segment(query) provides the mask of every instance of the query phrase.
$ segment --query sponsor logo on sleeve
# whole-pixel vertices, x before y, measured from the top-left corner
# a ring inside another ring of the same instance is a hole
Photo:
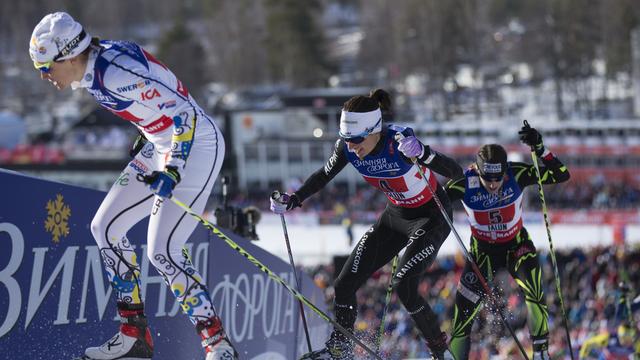
[[[153,88],[141,93],[141,96],[142,100],[150,100],[157,97],[161,97],[161,95],[157,89]]]
[[[480,186],[479,177],[475,176],[471,177],[469,177],[469,187],[470,189],[479,188]]]
[[[117,107],[117,103],[116,99],[109,95],[107,95],[98,90],[89,90],[89,91],[96,100],[98,102],[104,106],[110,107],[114,108]]]
[[[147,142],[142,149],[141,152],[140,152],[143,157],[148,158],[152,158],[155,151],[155,147],[153,143],[149,142]]]
[[[144,174],[148,172],[149,172],[149,170],[147,166],[143,163],[140,161],[136,159],[133,159],[129,164],[129,166],[139,173]]]
[[[175,100],[171,100],[157,105],[159,109],[160,110],[167,109],[171,108],[176,107],[176,102]]]
[[[119,93],[128,92],[139,89],[143,89],[145,87],[150,84],[150,80],[143,80],[136,82],[136,83],[123,86],[116,89]]]

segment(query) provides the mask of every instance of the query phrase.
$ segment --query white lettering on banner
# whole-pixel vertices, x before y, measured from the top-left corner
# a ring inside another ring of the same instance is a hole
[[[250,274],[239,274],[234,282],[228,274],[223,275],[223,281],[219,282],[211,292],[214,303],[219,305],[219,312],[227,329],[235,340],[239,342],[254,339],[256,332],[266,338],[286,333],[291,333],[295,331],[296,311],[295,302],[286,289],[277,282],[267,278],[261,273],[254,273]],[[294,274],[289,273],[277,274],[290,284]],[[256,324],[256,318],[262,319]],[[244,308],[243,312],[238,310]]]
[[[146,296],[148,285],[159,285],[157,303],[157,310],[154,317],[176,316],[181,310],[180,306],[171,293],[168,294],[168,287],[164,279],[152,266],[147,256],[142,256],[140,279],[141,282],[140,289],[142,297],[149,304],[149,300]],[[193,243],[186,243],[187,250],[192,256],[193,265],[197,270],[206,284],[207,277],[207,270],[208,252],[209,248],[208,243],[202,243],[198,244],[195,251],[193,251]],[[141,254],[147,254],[147,244],[141,245]],[[167,313],[166,306],[168,295],[172,306]],[[159,275],[154,276],[150,275],[151,273]],[[117,315],[114,319],[117,319]]]
[[[59,258],[51,258],[55,248],[43,247],[32,248],[33,260],[25,256],[25,241],[19,228],[10,223],[0,223],[0,234],[8,233],[11,243],[11,257],[7,265],[0,269],[0,286],[8,292],[8,301],[1,302],[0,315],[0,338],[7,335],[19,322],[27,330],[33,323],[49,323],[58,326],[73,323],[87,323],[89,319],[104,318],[109,299],[113,292],[102,272],[102,260],[97,246],[69,246],[55,251],[64,251]],[[233,338],[239,341],[294,333],[297,319],[297,302],[279,283],[270,279],[263,273],[248,272],[230,275],[224,274],[221,281],[211,289],[211,295]],[[180,312],[180,307],[160,276],[149,276],[149,271],[155,271],[146,256],[141,256],[141,291],[143,296],[150,285],[158,285],[158,299],[146,299],[149,306],[157,305],[156,317],[170,317]],[[206,277],[209,243],[201,243],[196,245],[190,244],[194,267]],[[23,298],[19,282],[14,276],[22,264],[30,264],[31,270],[28,298]],[[56,315],[42,309],[45,302],[57,303]],[[286,272],[277,274],[289,284],[294,283],[293,273]],[[69,313],[72,301],[80,307],[77,317]],[[80,260],[83,264],[75,268],[75,260]],[[146,244],[139,249],[146,255]],[[21,312],[25,314],[24,325],[20,317]],[[165,304],[172,304],[173,308],[167,309]],[[26,302],[26,312],[21,310]],[[89,304],[96,304],[95,311]],[[74,283],[74,269],[76,278]]]
[[[9,298],[4,321],[0,327],[0,338],[10,331],[17,322],[20,314],[20,310],[22,303],[22,297],[19,283],[12,276],[18,269],[22,261],[24,253],[24,239],[22,233],[15,225],[8,223],[0,223],[0,233],[6,232],[9,236],[12,252],[8,263],[5,268],[0,271],[0,282],[6,289]],[[2,246],[2,249],[7,249],[7,246]]]
[[[94,286],[94,293],[97,303],[98,319],[102,320],[105,311],[112,291],[110,284],[107,284],[105,290],[105,278],[103,270],[103,265],[100,258],[99,251],[97,246],[86,246],[85,249],[87,254],[83,279],[81,299],[79,314],[76,323],[86,323],[87,320],[85,312],[89,283],[89,276],[91,273]]]
[[[98,318],[102,320],[112,291],[111,286],[107,284],[102,271],[102,262],[98,246],[85,246],[86,259],[81,287],[73,283],[73,275],[79,247],[75,246],[68,246],[52,271],[47,271],[48,278],[43,286],[42,282],[45,271],[45,259],[49,248],[43,247],[33,248],[34,255],[24,328],[27,329],[37,313],[44,300],[52,290],[57,293],[58,300],[57,313],[52,325],[65,325],[70,323],[69,312],[72,291],[76,289],[82,289],[82,294],[73,298],[80,298],[80,308],[75,323],[87,323],[86,307],[90,294],[88,290],[90,280],[94,283],[94,295],[97,306]],[[5,287],[9,296],[8,306],[1,309],[7,313],[4,321],[0,326],[0,338],[6,335],[18,322],[23,301],[20,285],[16,279],[12,277],[25,260],[24,256],[25,244],[22,233],[15,225],[8,223],[0,223],[0,233],[5,232],[10,236],[12,253],[9,262],[4,269],[0,269],[0,285]],[[141,280],[144,286],[155,283],[159,283],[158,317],[167,316],[173,316],[181,309],[172,294],[167,294],[167,288],[161,276],[149,276],[149,259],[144,255],[142,264],[145,269],[141,272]],[[195,255],[192,259],[195,267],[205,276],[208,256],[208,243],[200,243],[196,248]],[[167,314],[164,307],[167,302],[167,295],[174,306],[171,312]],[[52,286],[60,277],[59,286]],[[188,248],[192,248],[193,244],[187,244]]]
[[[280,329],[280,333],[293,332],[295,328],[294,327],[296,317],[296,313],[297,307],[296,309],[294,298],[287,293],[282,293],[283,301],[287,303],[283,305],[284,311],[281,317],[282,321],[282,325]],[[295,279],[290,279],[287,283],[295,283]],[[289,325],[289,329],[287,331],[286,326]]]
[[[75,262],[75,256],[79,248],[78,246],[70,246],[65,251],[61,259],[54,269],[43,287],[40,289],[44,267],[44,257],[49,248],[33,248],[34,255],[33,266],[27,308],[25,326],[25,330],[27,329],[36,312],[61,271],[62,273],[62,280],[60,287],[57,317],[53,324],[60,325],[69,323],[68,314],[73,278],[73,273]],[[42,271],[35,271],[39,269]]]

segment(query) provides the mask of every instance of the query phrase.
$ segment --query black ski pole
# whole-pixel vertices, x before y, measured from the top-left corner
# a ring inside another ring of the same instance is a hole
[[[536,153],[534,148],[532,146],[531,153],[533,163],[536,173],[538,183],[539,195],[541,202],[544,221],[550,248],[550,252],[554,273],[556,289],[559,297],[560,303],[569,350],[572,360],[574,359],[572,344],[570,336],[569,325],[565,309],[560,282],[560,276],[555,255],[550,228],[550,222],[543,189],[541,176]],[[524,119],[523,123],[525,128],[530,128],[528,121]]]
[[[482,274],[476,263],[471,256],[454,226],[453,223],[436,193],[425,176],[424,171],[415,157],[410,160],[416,165],[419,173],[426,183],[426,186],[445,220],[451,229],[462,250],[465,257],[470,264],[473,270],[478,278],[490,301],[497,305],[498,303],[485,278]],[[526,360],[529,360],[525,350],[515,333],[513,329],[506,319],[500,307],[498,305],[497,311],[503,323],[513,338],[522,354]],[[399,132],[396,136],[396,140],[402,139],[404,136]]]
[[[284,214],[280,214],[281,222],[288,253],[290,264],[293,271],[297,289],[300,293],[301,288],[293,258]],[[309,352],[312,352],[312,347],[309,333],[306,318],[302,301],[298,299],[300,309],[300,313],[302,318],[308,349]],[[280,192],[274,190],[271,195],[272,200],[280,201],[281,196]]]

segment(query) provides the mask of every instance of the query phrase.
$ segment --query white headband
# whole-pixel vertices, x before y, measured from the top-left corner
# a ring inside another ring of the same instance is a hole
[[[347,138],[357,136],[365,136],[372,133],[378,132],[381,130],[382,124],[381,118],[382,118],[381,110],[379,108],[372,111],[366,112],[349,112],[342,109],[340,121],[340,136]]]

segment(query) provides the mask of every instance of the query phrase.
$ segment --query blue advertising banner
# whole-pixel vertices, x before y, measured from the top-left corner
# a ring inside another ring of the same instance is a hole
[[[117,331],[118,323],[112,291],[103,273],[101,258],[89,228],[93,216],[105,194],[101,192],[43,180],[0,170],[0,301],[0,359],[72,359],[83,354],[86,347],[100,345]],[[267,360],[292,359],[307,351],[307,347],[297,301],[278,283],[270,279],[246,259],[202,226],[198,226],[187,243],[194,265],[206,279],[215,305],[229,336],[243,359]],[[146,258],[146,220],[129,231],[128,237],[135,246],[141,265],[142,292],[155,346],[154,359],[204,360],[199,338],[187,317],[180,313],[180,308],[162,278]],[[290,265],[235,234],[225,231],[238,244],[290,284],[296,284]],[[305,309],[314,348],[320,348],[328,333],[330,327],[315,314]],[[299,273],[303,294],[326,313],[324,295],[304,273]]]

